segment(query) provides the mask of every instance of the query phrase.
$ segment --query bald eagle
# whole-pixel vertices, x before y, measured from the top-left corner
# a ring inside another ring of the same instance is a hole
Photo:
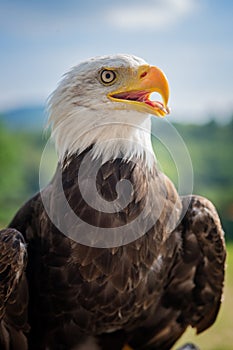
[[[168,81],[161,70],[132,55],[114,55],[94,58],[80,64],[67,73],[49,100],[49,120],[59,159],[56,172],[50,183],[23,206],[14,217],[8,228],[0,232],[0,339],[1,349],[22,350],[29,349],[38,350],[111,349],[119,350],[124,348],[169,350],[189,326],[195,327],[199,334],[214,323],[220,307],[224,278],[225,251],[224,236],[218,215],[213,205],[205,198],[197,196],[180,197],[172,183],[159,169],[152,149],[150,133],[150,115],[162,117],[169,113],[168,103],[169,93]],[[162,102],[150,100],[150,96],[154,91],[162,96]]]

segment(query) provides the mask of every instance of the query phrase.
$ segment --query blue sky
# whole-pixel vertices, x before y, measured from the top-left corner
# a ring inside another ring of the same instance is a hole
[[[131,53],[141,57],[164,70],[170,83],[171,93],[170,105],[172,109],[172,120],[203,121],[213,115],[220,121],[233,114],[233,1],[201,0],[125,0],[111,1],[39,0],[8,0],[4,1],[0,0],[0,110],[35,104],[43,104],[48,96],[56,86],[61,76],[72,66],[92,56],[114,53]]]

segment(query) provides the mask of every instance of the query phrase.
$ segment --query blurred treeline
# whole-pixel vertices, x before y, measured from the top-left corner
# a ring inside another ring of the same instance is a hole
[[[41,154],[43,150],[44,139],[40,132],[20,131],[8,128],[0,122],[0,225],[3,226],[7,224],[20,206],[34,193],[38,190],[38,172]]]
[[[227,125],[219,125],[214,120],[204,125],[175,124],[175,126],[187,145],[192,160],[194,172],[194,193],[208,197],[215,205],[220,214],[228,240],[233,240],[233,118]],[[2,123],[0,123],[0,226],[2,227],[6,225],[20,206],[34,193],[39,189],[38,173],[41,156],[46,141],[46,136],[40,131],[26,131],[11,129]],[[167,157],[166,153],[162,151],[158,154],[164,159],[159,159],[163,166],[163,170],[174,180],[174,167]]]

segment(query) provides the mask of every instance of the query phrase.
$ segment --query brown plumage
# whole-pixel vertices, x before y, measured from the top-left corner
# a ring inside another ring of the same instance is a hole
[[[98,193],[105,201],[112,202],[118,198],[117,185],[126,180],[131,183],[131,187],[125,190],[124,194],[128,202],[122,209],[114,212],[104,212],[93,207],[83,198],[82,193],[90,194],[89,174],[94,166],[95,160],[86,163],[85,173],[78,177],[83,159],[96,147],[94,143],[82,152],[66,156],[58,165],[57,170],[50,184],[21,208],[10,224],[7,230],[1,232],[1,271],[8,271],[0,282],[1,314],[1,350],[40,350],[111,349],[120,350],[127,344],[134,349],[151,349],[168,350],[191,324],[200,333],[211,326],[215,320],[220,306],[224,277],[225,249],[223,233],[218,216],[212,204],[205,198],[194,196],[180,198],[171,181],[154,164],[152,168],[145,166],[145,160],[134,156],[129,160],[119,156],[105,162],[99,168],[96,178],[96,188]],[[131,237],[130,241],[104,248],[105,242],[100,234],[94,235],[87,228],[86,223],[95,228],[105,228],[111,235],[112,242],[118,241],[118,227],[124,227],[124,238]],[[141,216],[133,233],[129,223]],[[28,263],[17,257],[27,253],[24,239],[27,245]],[[81,220],[76,222],[70,214],[71,209]],[[83,237],[89,244],[79,244]],[[64,194],[68,204],[64,206]],[[142,232],[141,238],[136,231]],[[9,253],[6,260],[6,249]]]
[[[164,212],[146,235],[127,245],[115,248],[94,248],[81,245],[67,238],[54,227],[44,210],[39,194],[27,203],[19,212],[10,225],[23,233],[28,244],[29,263],[26,273],[29,291],[29,322],[31,329],[29,333],[25,333],[29,340],[29,349],[45,349],[47,345],[52,349],[70,349],[91,335],[96,338],[96,342],[104,345],[109,330],[116,330],[111,334],[112,340],[115,336],[121,343],[115,347],[122,347],[125,341],[135,348],[169,349],[189,325],[195,326],[200,333],[214,322],[220,305],[223,281],[225,253],[221,226],[216,212],[210,202],[203,198],[192,196],[190,203],[187,197],[181,200],[183,210],[187,212],[178,227],[164,240],[164,218],[178,196],[169,180],[165,178],[167,197]],[[75,197],[78,191],[77,177],[74,170],[78,170],[82,156],[72,158],[63,174],[63,186],[73,209],[78,211],[85,206],[81,200],[75,207]],[[117,160],[111,163],[111,171],[102,183],[107,165],[102,167],[98,185],[105,196],[104,188],[113,175],[116,182],[121,180],[121,166],[128,167],[127,176],[130,180],[134,179],[134,185],[139,187],[140,177],[135,175],[140,169],[140,165],[134,165]],[[56,174],[52,183],[45,189],[51,197],[51,205],[58,205],[56,190]],[[158,172],[153,174],[147,174],[146,183],[160,182],[164,175]],[[7,321],[15,325],[15,315],[6,308]],[[98,220],[97,225],[104,221],[104,214],[95,216],[92,212],[91,220]],[[18,316],[25,317],[25,304],[22,304]],[[20,294],[15,294],[15,305],[21,305]],[[124,211],[118,215],[116,222],[125,220]],[[138,193],[134,193],[130,206],[134,207]],[[140,200],[137,206],[139,211],[144,197],[139,191]],[[106,195],[114,197],[114,190],[109,194],[109,188],[116,188],[109,185]],[[152,207],[147,216],[154,215]],[[25,293],[27,288],[23,281]]]
[[[9,331],[12,335],[12,344],[13,348],[17,342],[21,344],[21,349],[27,349],[24,346],[26,343],[23,332],[28,330],[27,321],[27,304],[28,300],[27,291],[27,283],[23,275],[27,258],[26,246],[25,241],[21,233],[14,229],[10,228],[11,229],[5,229],[0,231],[0,321],[1,319],[0,328],[0,349],[9,349]]]

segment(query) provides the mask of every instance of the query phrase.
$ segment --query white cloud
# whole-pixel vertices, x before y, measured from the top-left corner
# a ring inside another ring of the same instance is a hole
[[[121,29],[133,30],[150,29],[159,30],[166,27],[167,28],[179,22],[181,19],[186,17],[196,11],[198,7],[198,0],[151,0],[140,4],[135,3],[130,5],[129,4],[120,6],[112,7],[106,10],[105,14],[105,18],[113,25]]]

